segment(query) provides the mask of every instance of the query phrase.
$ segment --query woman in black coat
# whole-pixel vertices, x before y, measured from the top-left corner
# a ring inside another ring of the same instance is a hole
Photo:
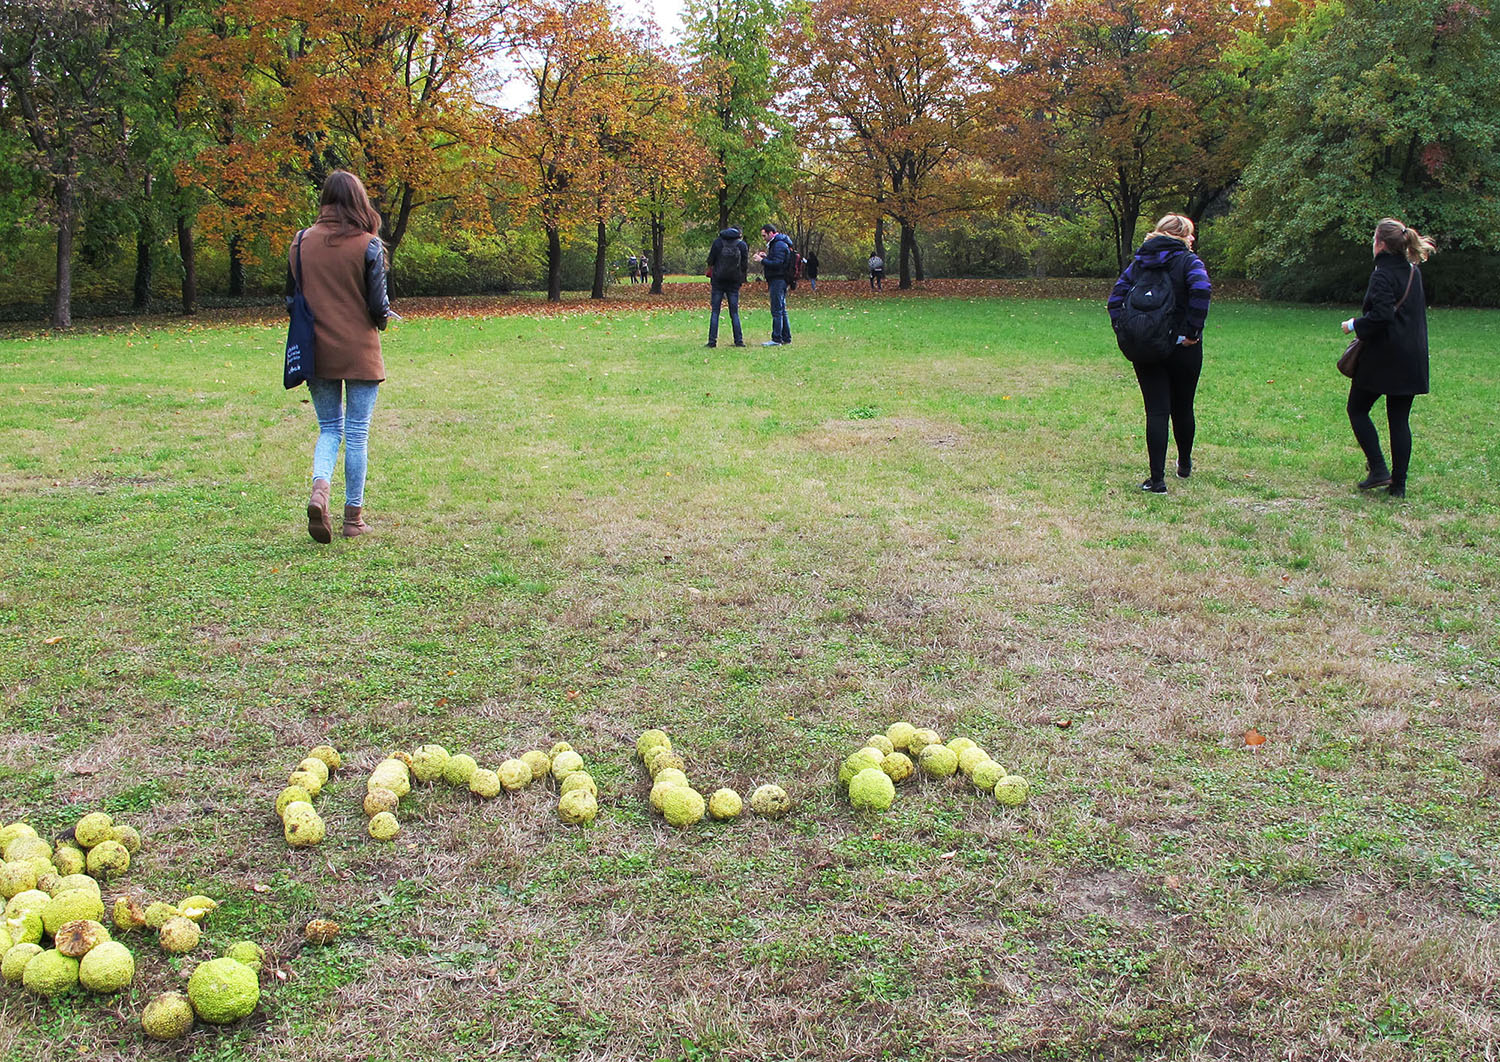
[[[1386,218],[1377,225],[1373,239],[1374,266],[1363,305],[1363,315],[1343,322],[1344,333],[1355,333],[1363,342],[1346,406],[1353,433],[1367,459],[1368,475],[1357,484],[1362,491],[1384,486],[1391,497],[1404,497],[1412,444],[1409,421],[1414,396],[1429,393],[1428,341],[1423,280],[1418,266],[1436,250],[1434,242],[1398,220]],[[1392,454],[1389,467],[1382,452],[1378,433],[1369,415],[1375,401],[1384,394]]]

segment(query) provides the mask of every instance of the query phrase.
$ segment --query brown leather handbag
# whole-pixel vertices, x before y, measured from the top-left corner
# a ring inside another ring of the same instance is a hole
[[[1363,340],[1357,337],[1350,341],[1336,363],[1338,371],[1348,378],[1353,379],[1357,370],[1359,354],[1363,346]],[[1416,267],[1412,265],[1405,291],[1402,297],[1396,304],[1393,310],[1393,315],[1401,308],[1410,292],[1416,271]]]

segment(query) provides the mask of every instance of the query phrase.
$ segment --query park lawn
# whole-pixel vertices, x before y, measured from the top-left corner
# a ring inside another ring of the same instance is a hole
[[[251,936],[273,953],[260,1011],[241,1027],[200,1030],[170,1057],[202,1059],[1476,1058],[1500,1036],[1500,819],[1499,454],[1494,433],[1500,312],[1432,311],[1434,396],[1417,400],[1409,500],[1364,496],[1335,361],[1345,309],[1217,304],[1210,319],[1193,480],[1145,497],[1140,398],[1098,300],[905,299],[792,302],[793,347],[703,350],[704,314],[678,311],[408,321],[389,332],[366,502],[373,538],[317,547],[301,517],[314,424],[304,393],[279,387],[280,326],[194,326],[0,340],[0,816],[55,831],[100,807],[139,827],[147,840],[126,883],[156,898],[204,891],[224,902],[206,925],[213,946]],[[401,838],[381,845],[365,837],[364,776],[384,752],[435,740],[489,764],[560,739],[576,745],[601,787],[602,814],[591,829],[561,827],[542,787],[484,804],[455,789],[420,790],[403,801]],[[907,782],[887,815],[855,815],[837,789],[838,761],[897,718],[975,740],[1034,786],[1028,805],[1008,810],[959,782]],[[140,1006],[206,955],[171,960],[137,939],[138,979],[126,996],[39,1003],[0,985],[0,1058],[154,1058],[137,1027]],[[672,830],[651,813],[633,739],[650,725],[668,730],[701,789],[780,782],[798,801],[791,817]],[[329,740],[347,764],[318,800],[330,837],[313,851],[286,848],[271,803],[304,750]],[[303,948],[300,927],[316,915],[344,924],[334,946]],[[757,343],[770,320],[756,301],[745,326]]]

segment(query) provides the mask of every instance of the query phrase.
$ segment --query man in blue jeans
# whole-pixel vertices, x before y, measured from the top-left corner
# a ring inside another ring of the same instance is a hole
[[[779,232],[773,224],[769,223],[762,226],[761,235],[767,242],[766,250],[756,252],[755,259],[763,264],[768,287],[772,320],[772,332],[770,341],[762,344],[766,347],[788,345],[792,342],[786,307],[786,293],[789,279],[788,272],[792,267],[792,247],[790,238]]]

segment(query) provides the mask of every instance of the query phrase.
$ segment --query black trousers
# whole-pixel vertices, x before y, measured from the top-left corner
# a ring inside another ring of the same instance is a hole
[[[1203,361],[1202,343],[1189,346],[1177,346],[1171,355],[1163,361],[1147,365],[1135,364],[1134,367],[1144,402],[1146,417],[1146,437],[1151,480],[1159,480],[1165,477],[1165,458],[1170,428],[1176,439],[1179,459],[1185,465],[1190,463],[1196,428],[1194,401]]]
[[[1392,460],[1389,466],[1393,486],[1404,491],[1409,467],[1412,443],[1409,421],[1414,395],[1386,395],[1386,409],[1392,455]],[[1355,437],[1366,457],[1369,469],[1373,474],[1387,471],[1386,461],[1381,449],[1379,435],[1369,414],[1380,394],[1351,385],[1346,409]]]

